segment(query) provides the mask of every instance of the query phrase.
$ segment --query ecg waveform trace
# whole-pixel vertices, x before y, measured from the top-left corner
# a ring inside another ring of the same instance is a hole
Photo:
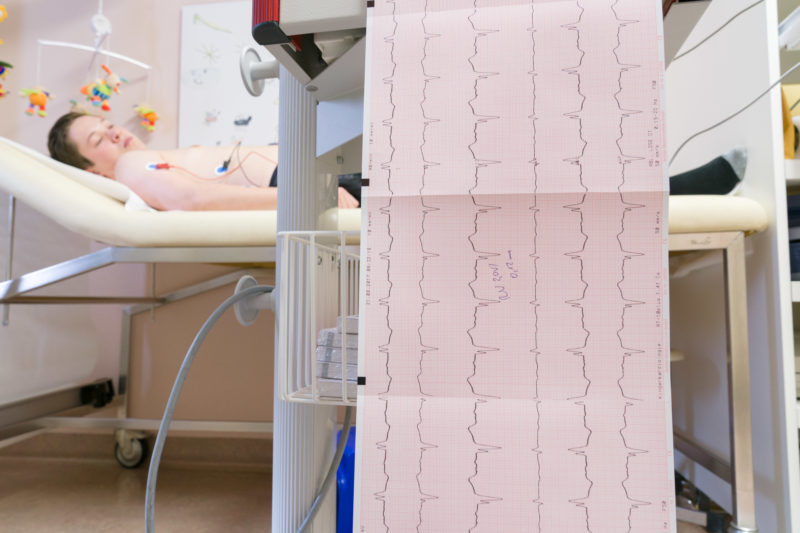
[[[359,391],[361,468],[360,532],[657,532],[674,530],[667,308],[667,184],[663,163],[661,6],[658,0],[377,0],[369,10],[368,193],[366,256],[364,384]]]

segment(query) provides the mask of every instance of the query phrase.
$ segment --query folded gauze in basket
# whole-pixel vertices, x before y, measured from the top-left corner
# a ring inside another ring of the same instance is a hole
[[[345,346],[349,349],[356,350],[358,347],[358,335],[354,333],[352,334],[349,333],[345,335],[341,333],[334,328],[328,328],[320,331],[317,340],[317,346],[321,346],[336,347],[340,348]]]
[[[316,351],[316,360],[319,362],[330,362],[341,363],[343,359],[343,351],[341,347],[323,346],[317,346]],[[347,365],[357,365],[357,353],[355,349],[348,349],[347,358]]]
[[[347,381],[356,381],[357,375],[357,350],[358,346],[357,323],[357,317],[346,317],[346,321],[342,321],[342,317],[337,317],[337,328],[326,328],[319,331],[316,350],[317,372],[318,377],[322,378],[342,380],[343,373]],[[344,353],[346,349],[347,364],[343,366]],[[348,331],[347,335],[342,332],[344,325]]]
[[[318,371],[317,376],[323,379],[327,379],[342,380],[342,371],[343,365],[339,363],[325,362],[321,362],[317,361],[317,367]],[[353,364],[344,365],[346,374],[346,381],[356,382],[357,378],[357,365]]]

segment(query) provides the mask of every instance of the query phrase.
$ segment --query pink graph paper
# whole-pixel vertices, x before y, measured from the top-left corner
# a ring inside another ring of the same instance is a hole
[[[657,0],[401,0],[377,0],[370,12],[368,77],[369,179],[366,254],[364,384],[359,391],[360,481],[357,530],[367,532],[657,532],[674,530],[671,422],[669,395],[666,188],[662,102],[661,3]]]

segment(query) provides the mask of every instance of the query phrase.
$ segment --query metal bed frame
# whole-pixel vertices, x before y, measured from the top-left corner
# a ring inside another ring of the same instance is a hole
[[[755,513],[755,497],[752,440],[752,428],[747,309],[747,289],[744,241],[747,231],[669,234],[669,251],[674,252],[697,252],[721,250],[723,257],[728,365],[728,388],[729,404],[728,413],[730,433],[730,461],[703,447],[678,430],[674,430],[674,447],[695,462],[703,466],[723,480],[731,484],[733,520],[730,530],[736,532],[757,532]]]
[[[157,430],[160,419],[132,419],[127,417],[128,409],[127,397],[130,356],[130,332],[132,319],[136,314],[233,283],[246,274],[257,276],[266,273],[269,266],[275,267],[276,251],[274,246],[202,247],[109,247],[12,278],[15,198],[10,198],[5,281],[0,282],[3,325],[8,324],[10,304],[131,304],[122,311],[120,365],[117,395],[115,399],[110,378],[68,387],[0,406],[0,448],[35,435],[47,429],[60,427],[114,429],[117,442],[124,452],[145,436],[141,430]],[[239,266],[237,270],[164,294],[155,294],[155,272],[150,296],[36,296],[29,293],[111,265],[136,263],[151,265],[173,263],[208,264]],[[220,432],[272,433],[272,422],[176,421],[172,425],[172,429]],[[117,408],[115,417],[85,417],[95,409],[109,405]]]

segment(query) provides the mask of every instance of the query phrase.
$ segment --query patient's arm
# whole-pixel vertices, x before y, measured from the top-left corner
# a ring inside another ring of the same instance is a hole
[[[178,169],[170,168],[148,170],[147,165],[159,161],[150,150],[124,153],[117,163],[115,170],[115,179],[129,187],[152,207],[162,210],[275,210],[277,206],[277,188],[244,187],[195,178]]]

